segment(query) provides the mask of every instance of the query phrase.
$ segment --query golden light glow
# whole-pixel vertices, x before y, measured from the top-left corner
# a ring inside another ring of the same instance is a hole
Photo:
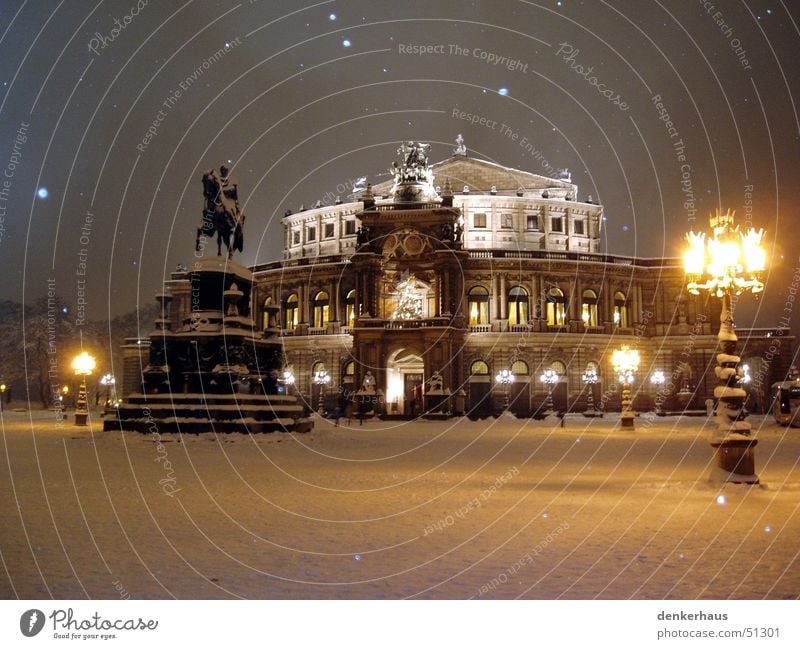
[[[684,254],[684,263],[687,274],[694,275],[703,275],[705,264],[705,233],[695,233],[694,231],[687,233],[688,248]]]
[[[749,228],[743,233],[734,223],[734,215],[731,211],[724,214],[718,213],[710,218],[713,234],[710,238],[703,233],[690,232],[686,235],[687,245],[683,258],[687,279],[687,287],[689,292],[697,296],[702,288],[719,297],[727,293],[738,295],[747,289],[756,294],[763,290],[764,286],[760,276],[766,269],[767,252],[762,245],[763,229],[756,230]]]
[[[640,356],[638,350],[632,349],[627,345],[623,345],[620,349],[615,350],[612,355],[611,361],[615,372],[619,375],[620,381],[629,383],[633,381],[633,376],[640,364]]]
[[[76,374],[81,375],[90,375],[96,366],[95,359],[85,351],[75,357],[72,363],[72,367]]]
[[[742,243],[744,251],[744,260],[747,273],[754,273],[763,272],[766,268],[766,250],[761,246],[761,242],[764,232],[762,228],[757,231],[751,229],[742,236]]]

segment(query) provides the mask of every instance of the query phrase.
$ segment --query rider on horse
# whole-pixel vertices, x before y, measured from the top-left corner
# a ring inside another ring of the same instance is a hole
[[[238,201],[238,186],[229,174],[229,166],[222,164],[218,173],[212,169],[204,173],[203,181],[205,204],[202,224],[197,230],[196,251],[201,249],[200,235],[212,236],[216,231],[218,246],[218,256],[220,256],[223,241],[228,251],[228,258],[232,258],[234,250],[243,251],[243,226],[245,217],[240,208]]]

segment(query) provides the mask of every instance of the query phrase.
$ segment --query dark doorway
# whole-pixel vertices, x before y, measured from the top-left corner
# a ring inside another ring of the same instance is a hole
[[[470,382],[470,396],[468,416],[474,418],[482,418],[491,416],[492,405],[491,398],[491,382]]]

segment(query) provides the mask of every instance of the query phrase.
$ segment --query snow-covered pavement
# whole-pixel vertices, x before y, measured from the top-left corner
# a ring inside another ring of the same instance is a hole
[[[337,428],[319,419],[312,434],[251,436],[236,434],[186,436],[104,432],[96,417],[90,429],[56,424],[51,413],[2,413],[0,473],[0,595],[7,598],[221,598],[797,598],[800,593],[800,430],[776,427],[769,418],[750,417],[760,440],[755,456],[762,486],[728,485],[720,489],[706,482],[712,459],[704,418],[638,418],[634,432],[619,430],[614,419],[570,418],[563,429],[556,418],[537,423],[508,417],[478,421],[357,422]]]

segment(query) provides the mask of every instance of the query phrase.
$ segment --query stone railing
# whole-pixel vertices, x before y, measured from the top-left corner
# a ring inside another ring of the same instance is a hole
[[[568,251],[501,249],[491,249],[489,250],[468,250],[469,258],[474,260],[487,259],[535,259],[565,261],[572,261],[630,266],[652,267],[673,266],[682,266],[681,260],[677,258],[656,259],[625,257],[600,253],[592,253],[573,251]]]

